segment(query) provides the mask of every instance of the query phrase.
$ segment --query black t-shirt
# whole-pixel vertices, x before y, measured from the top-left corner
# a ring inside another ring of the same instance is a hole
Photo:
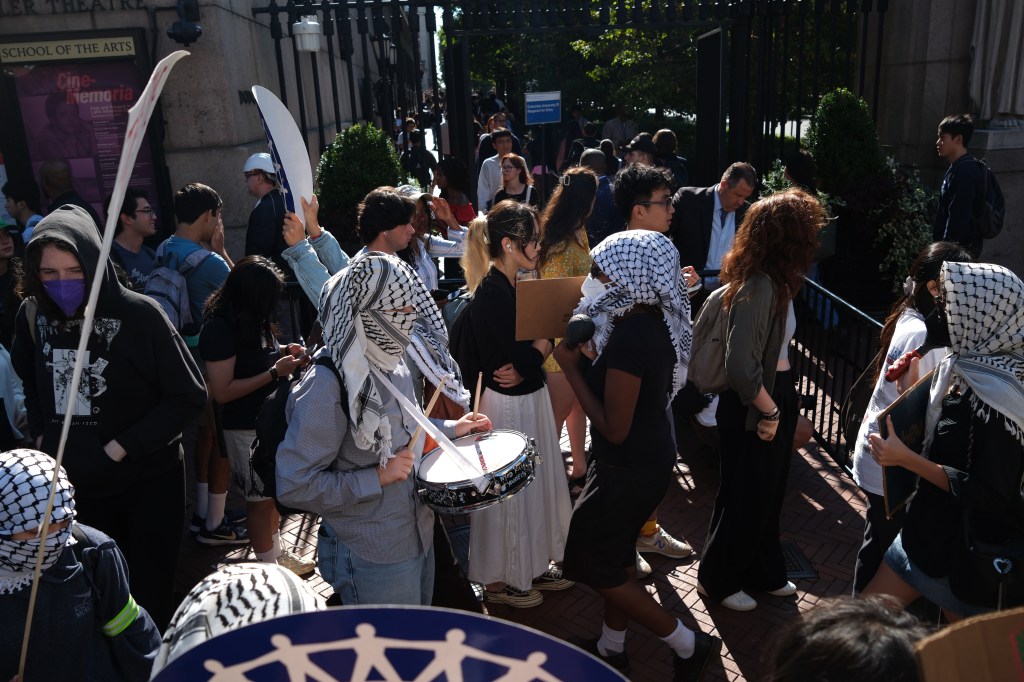
[[[234,357],[235,361],[233,379],[244,379],[266,372],[281,355],[276,343],[259,348],[249,347],[239,347],[228,320],[222,317],[215,317],[206,321],[200,335],[199,345],[200,353],[204,361],[222,361]],[[222,425],[224,429],[254,429],[258,413],[265,399],[276,388],[276,382],[270,382],[251,393],[222,405]]]
[[[640,378],[641,383],[630,431],[622,444],[616,445],[609,442],[600,431],[592,426],[591,431],[594,458],[612,465],[637,469],[670,466],[675,457],[675,448],[668,416],[668,393],[671,387],[672,372],[676,357],[667,327],[659,312],[640,312],[618,320],[603,352],[586,374],[585,380],[600,400],[604,400],[607,369],[616,369]]]
[[[531,186],[527,186],[521,193],[513,195],[506,192],[504,188],[497,191],[493,204],[497,204],[500,201],[508,199],[522,203],[526,203],[535,207],[540,207],[539,194],[537,190]]]

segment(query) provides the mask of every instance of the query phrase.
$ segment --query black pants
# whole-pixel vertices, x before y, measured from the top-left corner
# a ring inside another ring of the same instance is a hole
[[[721,394],[717,414],[720,448],[721,481],[698,574],[699,582],[713,599],[720,600],[740,590],[773,590],[784,586],[787,580],[780,538],[779,520],[788,477],[797,412],[797,403],[791,372],[778,372],[772,396],[781,413],[781,421],[773,441],[762,441],[756,433],[745,429],[747,409],[733,390]]]
[[[138,483],[130,489],[116,495],[94,498],[76,495],[77,520],[100,530],[113,538],[125,557],[129,571],[129,585],[134,600],[148,611],[159,629],[165,629],[177,605],[174,596],[174,585],[179,549],[185,520],[184,465],[180,463],[158,476]]]
[[[860,593],[872,579],[880,566],[884,555],[902,527],[907,507],[902,507],[891,520],[886,518],[884,507],[884,497],[865,491],[868,502],[866,513],[863,543],[858,553],[854,574],[854,593]]]

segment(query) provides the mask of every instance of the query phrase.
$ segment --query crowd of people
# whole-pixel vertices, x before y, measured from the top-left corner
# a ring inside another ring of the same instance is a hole
[[[640,133],[624,108],[599,129],[575,107],[552,165],[531,154],[529,137],[517,138],[505,104],[488,97],[477,159],[433,158],[412,118],[395,141],[416,183],[371,190],[357,209],[362,249],[350,257],[319,223],[317,197],[301,198],[299,215],[287,211],[269,154],[254,154],[241,165],[246,188],[257,201],[247,226],[245,254],[236,264],[226,251],[219,193],[202,183],[187,183],[174,195],[174,232],[153,250],[156,217],[148,196],[130,187],[120,207],[113,250],[104,262],[96,217],[69,200],[40,218],[30,192],[9,188],[18,224],[0,229],[0,363],[6,423],[0,431],[0,603],[5,641],[21,641],[36,552],[44,545],[38,623],[27,648],[30,677],[59,678],[68,664],[103,679],[143,679],[197,639],[181,626],[219,580],[205,581],[179,606],[173,588],[183,526],[203,545],[249,545],[263,579],[288,583],[317,569],[342,604],[454,604],[461,586],[444,525],[417,492],[416,465],[435,440],[511,429],[535,441],[534,480],[514,497],[471,513],[469,580],[481,585],[484,603],[529,609],[543,602],[543,593],[587,585],[603,599],[603,629],[578,645],[620,670],[628,669],[627,627],[638,622],[670,647],[676,680],[699,680],[721,651],[721,639],[691,628],[657,602],[639,582],[653,572],[643,553],[686,559],[694,550],[657,521],[680,449],[676,419],[703,412],[718,431],[720,486],[699,561],[698,590],[710,603],[741,612],[758,608],[758,599],[791,597],[799,588],[786,577],[779,527],[799,413],[790,356],[800,289],[812,267],[826,212],[806,183],[750,202],[760,182],[750,163],[734,162],[711,187],[692,187],[673,132]],[[919,256],[883,331],[874,394],[854,446],[856,479],[870,503],[853,588],[868,597],[841,607],[867,629],[892,621],[913,634],[921,630],[892,613],[924,594],[953,620],[1024,601],[1024,593],[977,573],[975,546],[1002,552],[1024,540],[1023,319],[1024,284],[1006,268],[973,262],[977,244],[938,241]],[[535,278],[585,277],[577,310],[595,322],[592,340],[516,338],[517,284]],[[716,395],[701,395],[688,380],[697,310],[720,287],[725,330],[721,366],[728,387]],[[877,425],[877,415],[934,366],[923,456]],[[775,679],[808,679],[839,662],[807,632],[834,625],[809,615],[778,648]],[[264,412],[281,386],[289,391],[273,481],[262,480],[249,456]],[[280,541],[283,507],[320,517],[316,561],[296,555]],[[884,515],[880,467],[903,467],[922,478],[916,499],[902,515]],[[885,375],[910,350],[933,347],[896,383]],[[909,635],[887,642],[885,656],[905,668]],[[468,301],[449,303],[443,280],[464,276]],[[185,456],[196,462],[190,519],[186,519]],[[0,676],[16,672],[18,646],[0,652]],[[58,637],[77,643],[73,656],[47,655]],[[94,281],[101,283],[89,330],[82,330]],[[304,592],[279,608],[318,608]],[[67,414],[71,420],[61,469],[55,463]],[[225,508],[231,486],[245,499],[244,511]],[[57,499],[46,517],[49,480],[57,480]],[[461,312],[447,325],[441,308],[459,303]],[[97,613],[83,623],[82,599]],[[563,425],[571,452],[560,452]],[[290,281],[301,298],[283,296]]]

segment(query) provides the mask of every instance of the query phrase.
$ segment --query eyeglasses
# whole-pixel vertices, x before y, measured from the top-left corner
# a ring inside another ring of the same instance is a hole
[[[518,169],[514,166],[506,166],[504,165],[500,167],[502,172],[504,172],[509,171],[509,172],[517,170]]]
[[[153,214],[154,212],[154,208],[153,210],[150,206],[145,208],[138,208],[136,209],[136,213],[140,213]]]
[[[246,178],[254,177],[253,176],[259,175],[263,172],[259,170],[254,170],[243,173]]]
[[[668,197],[663,200],[655,202],[650,201],[642,202],[635,202],[634,205],[651,206],[661,206],[667,211],[672,204],[672,197]]]

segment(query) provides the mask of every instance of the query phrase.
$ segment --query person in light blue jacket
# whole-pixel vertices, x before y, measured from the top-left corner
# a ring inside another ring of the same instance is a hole
[[[283,237],[288,246],[281,254],[291,267],[301,287],[314,306],[318,306],[321,291],[330,276],[345,268],[350,260],[331,233],[322,229],[318,222],[319,203],[315,194],[310,201],[300,198],[305,220],[305,226],[295,213],[287,212],[284,220]]]

